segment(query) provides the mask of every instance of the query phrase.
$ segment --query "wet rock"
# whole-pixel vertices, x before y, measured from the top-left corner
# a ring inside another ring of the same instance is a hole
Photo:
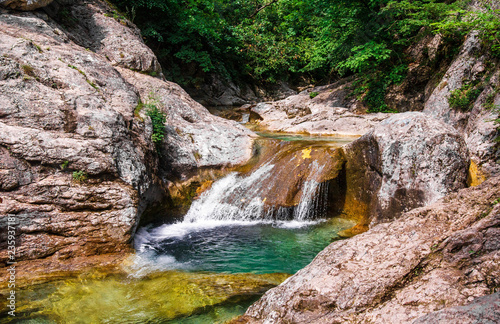
[[[450,193],[466,186],[469,164],[468,151],[463,139],[455,129],[422,113],[410,112],[395,115],[385,120],[361,138],[344,147],[346,162],[347,188],[346,206],[344,212],[352,218],[361,221],[376,223],[394,219],[405,211],[430,204]]]
[[[50,4],[53,0],[4,0],[0,1],[0,6],[11,9],[18,10],[28,11],[33,10],[44,7]]]
[[[124,18],[115,19],[110,13],[114,11],[104,2],[98,1],[67,3],[62,8],[59,1],[46,8],[49,15],[39,11],[29,12],[1,11],[0,16],[0,156],[0,222],[2,230],[7,227],[9,218],[14,219],[16,230],[17,261],[41,258],[60,260],[105,253],[118,253],[130,250],[130,243],[143,211],[165,198],[169,177],[178,165],[177,174],[189,168],[217,166],[243,162],[251,156],[252,133],[235,123],[212,116],[176,85],[162,81],[159,65],[151,50],[145,46],[136,27]],[[141,100],[147,101],[152,90],[170,115],[163,151],[169,157],[160,161],[157,149],[151,139],[152,129],[150,118],[135,111]],[[0,242],[0,262],[7,261],[6,242],[4,236]],[[152,88],[134,87],[133,82],[142,82]],[[157,73],[157,77],[138,73]]]
[[[324,250],[306,267],[279,286],[269,291],[256,303],[249,308],[240,322],[245,323],[344,323],[348,322],[407,323],[425,315],[445,308],[466,305],[478,297],[490,294],[498,286],[500,253],[498,241],[495,234],[500,223],[500,205],[494,202],[500,195],[500,177],[488,180],[477,187],[463,189],[426,207],[418,208],[406,213],[391,223],[380,224],[363,233],[348,240],[334,242]],[[454,317],[453,322],[461,322],[459,317]]]

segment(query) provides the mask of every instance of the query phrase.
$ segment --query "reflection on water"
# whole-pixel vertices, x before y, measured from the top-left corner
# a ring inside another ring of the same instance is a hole
[[[4,318],[4,323],[177,323],[216,323],[240,314],[242,309],[267,290],[283,281],[289,275],[281,274],[268,275],[193,273],[174,271],[152,274],[141,279],[131,278],[125,275],[88,274],[79,278],[39,285],[19,291],[16,318]]]

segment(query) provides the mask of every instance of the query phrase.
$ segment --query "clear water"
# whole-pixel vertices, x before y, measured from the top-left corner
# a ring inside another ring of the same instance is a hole
[[[288,276],[281,273],[292,274],[310,263],[317,253],[338,237],[337,232],[354,226],[354,222],[337,218],[326,220],[305,211],[314,208],[315,197],[324,190],[313,178],[304,180],[303,195],[293,219],[255,216],[250,209],[241,211],[241,206],[249,205],[247,200],[242,205],[235,202],[246,198],[264,176],[258,174],[247,180],[248,188],[244,187],[245,180],[239,175],[233,174],[218,186],[215,182],[212,188],[220,190],[220,195],[208,192],[204,198],[193,204],[194,208],[185,220],[174,224],[140,228],[135,239],[137,254],[126,266],[126,275],[91,275],[19,289],[19,317],[3,321],[4,310],[0,308],[0,323],[155,323],[190,324],[223,323],[241,314],[266,290],[282,282]],[[261,136],[275,140],[295,142],[313,141],[322,145],[340,145],[353,140],[344,138],[320,137],[270,133],[260,133]],[[233,188],[229,196],[238,196],[236,200],[220,199],[229,188]],[[256,211],[262,209],[264,201],[255,196]],[[236,208],[240,210],[220,216],[222,210],[230,211]]]
[[[294,222],[295,221],[269,223],[263,222],[252,222],[218,221],[200,223],[182,223],[167,225],[152,229],[143,229],[138,235],[138,250],[142,260],[135,265],[138,272],[145,272],[153,267],[157,270],[178,269],[193,271],[204,271],[234,273],[287,273],[292,274],[305,266],[324,248],[334,239],[338,238],[337,232],[351,227],[355,224],[351,221],[340,219],[333,219],[328,221]]]
[[[333,144],[337,146],[350,143],[359,137],[353,136],[338,136],[322,135],[324,136],[316,135],[312,135],[296,134],[275,132],[265,131],[257,131],[256,133],[260,136],[266,138],[275,139],[285,141],[301,141],[324,142],[328,142]]]

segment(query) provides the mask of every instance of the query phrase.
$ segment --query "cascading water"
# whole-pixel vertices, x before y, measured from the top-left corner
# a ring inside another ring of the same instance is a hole
[[[184,222],[223,221],[252,221],[259,220],[263,221],[284,220],[306,221],[325,216],[327,207],[328,185],[318,182],[325,165],[319,165],[315,160],[312,164],[312,170],[302,184],[300,200],[297,206],[288,207],[271,205],[266,205],[266,195],[273,184],[269,185],[270,180],[275,179],[280,171],[270,161],[264,164],[247,177],[233,173],[214,183],[210,190],[202,194],[200,198],[194,201],[190,209],[184,218]],[[283,192],[290,188],[281,188]]]
[[[244,172],[233,172],[215,182],[195,200],[182,221],[153,228],[143,228],[136,234],[137,272],[140,276],[146,271],[177,269],[240,273],[244,272],[265,273],[280,272],[293,273],[305,265],[341,230],[353,226],[353,222],[335,218],[327,221],[336,190],[331,188],[331,182],[338,177],[341,167],[338,161],[338,146],[326,141],[286,141],[270,139],[266,141],[265,149],[256,163]]]
[[[286,277],[304,267],[335,237],[337,232],[353,226],[354,222],[329,216],[330,210],[341,208],[331,202],[342,195],[343,175],[336,144],[326,140],[300,137],[279,134],[284,138],[265,140],[260,154],[248,165],[218,180],[195,200],[182,222],[140,228],[136,234],[136,255],[123,264],[127,277],[122,274],[101,276],[95,273],[53,286],[37,285],[18,295],[19,301],[31,308],[22,308],[23,316],[42,323],[86,322],[169,323],[173,324],[200,323],[219,323],[242,314],[255,298],[265,290],[283,281]]]

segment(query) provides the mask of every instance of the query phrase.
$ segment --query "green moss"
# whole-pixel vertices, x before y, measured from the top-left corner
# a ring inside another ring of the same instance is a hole
[[[458,89],[453,90],[450,94],[448,101],[449,104],[452,109],[458,109],[465,112],[471,110],[475,102],[481,93],[484,89],[483,83],[479,81],[477,81],[470,83],[465,83]]]
[[[140,113],[144,107],[144,105],[141,100],[140,98],[134,110],[134,117],[136,117],[143,121],[143,119],[140,115]]]
[[[69,67],[76,70],[82,75],[85,77],[87,83],[92,87],[97,90],[98,90],[98,86],[95,83],[88,79],[86,73],[77,67],[73,65],[69,64],[68,63],[68,67]]]
[[[23,64],[25,65],[21,65],[21,68],[25,75],[32,76],[36,75],[34,73],[34,68],[31,66],[27,64]]]
[[[63,162],[60,166],[61,170],[63,170],[67,168],[69,164],[69,160],[68,162],[67,160]]]

